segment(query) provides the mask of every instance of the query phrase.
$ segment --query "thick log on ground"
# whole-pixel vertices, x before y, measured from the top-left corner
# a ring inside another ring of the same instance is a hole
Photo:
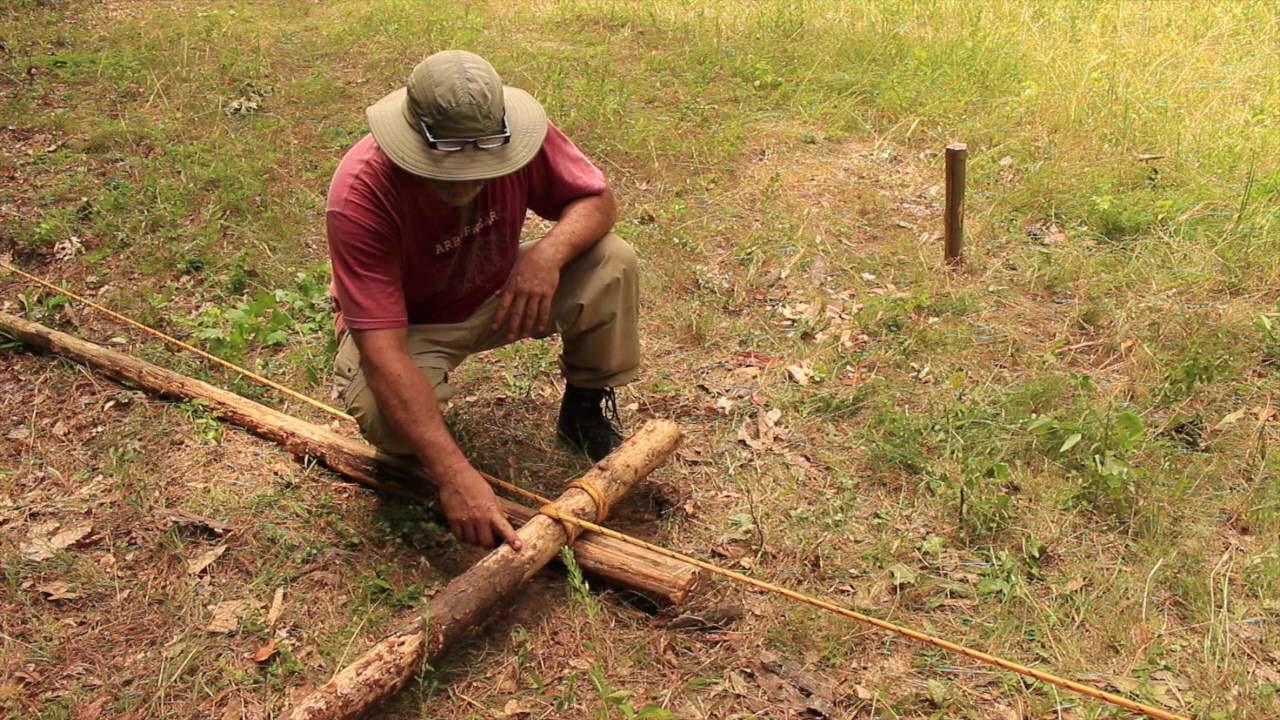
[[[181,400],[204,400],[208,412],[287,448],[293,455],[313,457],[335,472],[368,487],[416,501],[427,500],[419,489],[432,481],[416,462],[383,453],[368,444],[336,433],[324,427],[300,419],[209,384],[0,311],[0,331],[32,347],[73,359],[118,380],[128,382],[155,394]],[[635,591],[653,599],[680,605],[699,581],[698,570],[655,553],[588,532],[573,544],[577,559],[583,570],[620,588]],[[514,519],[527,523],[538,512],[500,497],[505,512]]]
[[[508,599],[513,590],[552,559],[572,539],[563,523],[541,514],[531,519],[518,531],[524,546],[518,553],[505,544],[453,580],[433,598],[421,620],[376,644],[372,649],[298,704],[287,716],[292,720],[334,720],[358,717],[405,685],[424,662],[430,662],[467,634],[476,630],[495,605]],[[650,421],[582,478],[597,486],[610,506],[675,450],[681,435],[677,425],[667,421]],[[561,513],[591,520],[596,518],[596,504],[586,492],[572,487],[554,502]]]

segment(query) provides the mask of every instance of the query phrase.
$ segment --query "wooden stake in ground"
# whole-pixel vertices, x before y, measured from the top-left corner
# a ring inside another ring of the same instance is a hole
[[[0,313],[0,330],[30,346],[76,360],[118,380],[133,383],[147,391],[170,398],[204,401],[208,411],[227,421],[280,444],[297,456],[314,457],[332,470],[368,487],[417,501],[426,500],[416,489],[431,481],[416,463],[380,452],[368,444],[286,414],[215,386],[5,313]],[[588,532],[576,541],[574,549],[583,570],[622,588],[633,590],[654,599],[679,605],[698,583],[700,573],[689,566],[651,552]],[[502,498],[503,509],[514,519],[525,522],[538,515],[536,511]]]
[[[466,634],[475,630],[490,610],[557,554],[577,530],[541,514],[518,530],[524,548],[517,553],[505,544],[451,582],[433,598],[421,620],[383,640],[302,701],[287,716],[292,720],[334,720],[358,717],[405,685],[423,662],[430,662]],[[606,509],[676,450],[681,435],[677,426],[669,421],[650,421],[580,480],[595,487],[604,498]],[[554,502],[560,512],[599,522],[596,503],[587,492],[573,487]]]
[[[948,144],[945,150],[945,214],[944,219],[945,261],[948,266],[955,266],[963,263],[964,207],[967,149],[967,145],[963,143]]]

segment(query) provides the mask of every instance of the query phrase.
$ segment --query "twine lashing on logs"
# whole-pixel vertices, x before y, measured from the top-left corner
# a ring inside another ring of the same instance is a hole
[[[645,541],[598,524],[607,515],[608,501],[601,489],[586,478],[578,478],[568,484],[586,492],[596,502],[596,523],[562,512],[550,499],[482,472],[481,476],[494,486],[540,504],[538,512],[562,523],[571,542],[582,530],[588,530],[687,564],[715,575],[771,593],[963,656],[1161,720],[1191,720],[1186,717],[996,656],[852,610],[788,588],[755,578]],[[349,414],[197,348],[90,301],[74,293],[21,270],[0,259],[0,266],[31,282],[52,290],[182,349],[192,352],[225,368],[344,420],[355,421]]]
[[[597,484],[585,477],[580,477],[568,483],[566,487],[571,488],[577,488],[583,491],[589,495],[595,504],[596,508],[596,523],[603,522],[608,515],[610,508],[610,504],[606,495]]]

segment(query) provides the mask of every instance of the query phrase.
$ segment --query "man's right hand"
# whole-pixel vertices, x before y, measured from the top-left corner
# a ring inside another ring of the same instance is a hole
[[[441,504],[453,533],[462,542],[490,549],[495,546],[495,539],[506,542],[517,551],[521,549],[519,538],[506,519],[491,488],[465,458],[448,431],[432,388],[422,370],[415,366],[409,353],[406,327],[352,331],[352,337],[360,354],[361,366],[380,408],[394,428],[398,429],[440,487]]]
[[[440,488],[440,501],[452,533],[462,542],[492,550],[498,542],[505,541],[517,552],[522,546],[519,537],[504,515],[493,491],[484,478],[468,464],[458,466],[446,473],[439,473],[436,478]]]

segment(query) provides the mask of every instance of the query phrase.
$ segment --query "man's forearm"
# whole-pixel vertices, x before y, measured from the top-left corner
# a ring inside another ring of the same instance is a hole
[[[617,207],[611,191],[607,190],[602,194],[578,199],[568,205],[555,225],[537,244],[540,252],[550,253],[559,267],[563,267],[602,238],[611,230],[616,219]]]
[[[407,353],[387,353],[371,361],[362,361],[366,378],[384,416],[406,439],[420,461],[437,480],[451,476],[450,469],[468,462],[449,432],[433,390],[421,371],[415,366]]]

